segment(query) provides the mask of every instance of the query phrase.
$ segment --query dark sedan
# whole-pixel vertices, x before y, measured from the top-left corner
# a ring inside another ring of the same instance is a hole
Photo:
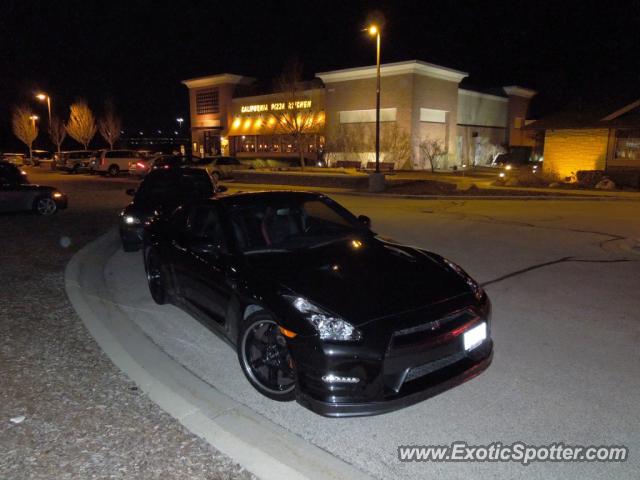
[[[229,195],[180,207],[170,216],[156,218],[145,231],[144,262],[151,295],[158,304],[169,302],[180,306],[235,345],[240,364],[248,381],[265,396],[282,401],[294,399],[321,415],[338,417],[377,414],[410,405],[476,376],[490,364],[493,349],[490,334],[490,303],[483,289],[458,266],[434,253],[384,240],[370,230],[368,217],[357,217],[325,195],[300,192],[264,192]]]
[[[215,194],[217,190],[215,183],[206,171],[198,168],[172,168],[152,170],[144,179],[137,190],[130,189],[125,192],[134,197],[132,202],[120,213],[120,234],[124,251],[135,251],[140,249],[142,242],[142,234],[144,225],[155,215],[169,213],[180,204],[193,198],[207,198]]]
[[[30,184],[25,173],[13,164],[6,161],[0,161],[0,212],[32,211],[39,215],[50,215],[56,213],[58,210],[67,208],[67,196],[63,193],[54,187]]]

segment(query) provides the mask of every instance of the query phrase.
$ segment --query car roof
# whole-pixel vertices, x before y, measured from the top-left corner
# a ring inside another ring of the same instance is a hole
[[[224,205],[237,204],[249,205],[255,203],[268,203],[272,201],[300,199],[316,199],[326,197],[322,193],[307,191],[257,191],[253,192],[239,192],[232,194],[214,197],[206,200],[207,203],[220,203]]]
[[[208,176],[208,174],[205,169],[191,167],[179,166],[178,167],[162,168],[155,169],[150,172],[145,179],[150,177],[163,176],[161,175],[170,176],[168,175],[181,176],[187,174],[193,174],[202,175],[204,174]]]
[[[1,160],[0,158],[0,165],[8,165],[12,167],[18,168],[15,164],[6,160]]]

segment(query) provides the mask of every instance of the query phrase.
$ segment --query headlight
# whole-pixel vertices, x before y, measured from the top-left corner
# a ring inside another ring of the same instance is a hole
[[[476,299],[479,301],[482,299],[485,293],[482,287],[472,278],[459,266],[453,262],[443,257],[444,262],[448,266],[456,273],[462,278],[464,279],[471,289]]]
[[[339,341],[356,341],[362,338],[360,331],[343,319],[335,317],[324,310],[305,299],[300,297],[290,296],[284,296],[300,313],[304,314],[305,318],[313,325],[322,340]]]
[[[58,192],[54,192],[52,196],[55,198],[60,198],[64,195],[62,193]]]
[[[137,218],[137,217],[129,215],[125,215],[123,218],[125,224],[129,225],[141,224],[140,219]]]

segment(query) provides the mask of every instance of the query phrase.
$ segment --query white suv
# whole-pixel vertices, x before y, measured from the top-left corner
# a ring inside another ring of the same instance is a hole
[[[116,176],[121,172],[125,172],[129,170],[129,166],[131,162],[136,162],[142,158],[143,158],[141,154],[132,150],[100,150],[97,154],[91,165],[92,172],[97,173],[106,173],[111,176]]]

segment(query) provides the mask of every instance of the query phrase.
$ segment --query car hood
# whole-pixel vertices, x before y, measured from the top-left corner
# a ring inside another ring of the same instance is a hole
[[[272,288],[288,291],[303,297],[357,325],[379,318],[428,306],[470,292],[469,287],[463,279],[441,263],[436,255],[414,248],[391,243],[371,236],[355,240],[347,239],[315,249],[301,250],[283,254],[256,254],[247,257],[251,267],[262,283],[268,284]]]

